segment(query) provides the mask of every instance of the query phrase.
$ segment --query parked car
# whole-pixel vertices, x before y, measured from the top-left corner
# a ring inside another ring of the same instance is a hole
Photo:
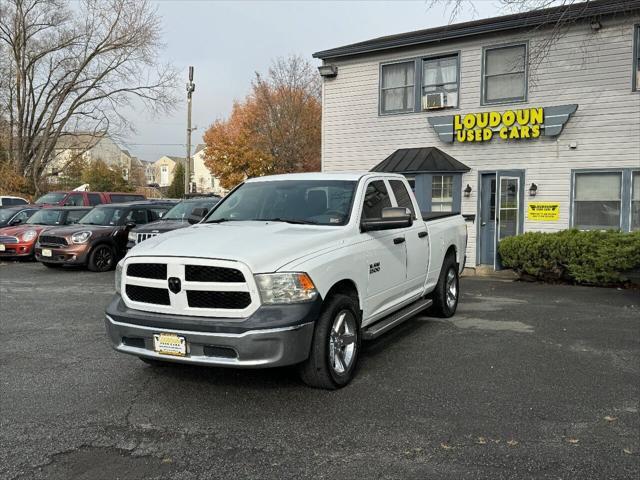
[[[29,205],[19,206],[8,207],[0,209],[0,233],[2,229],[10,226],[14,226],[23,223],[35,213],[40,210],[40,206]]]
[[[144,201],[121,204],[107,204],[97,206],[87,214],[75,225],[51,228],[42,233],[38,238],[35,249],[35,258],[48,268],[70,265],[88,266],[89,270],[101,272],[111,270],[125,253],[128,232],[137,225],[141,225],[157,219],[175,205],[174,203],[163,203]]]
[[[45,206],[94,206],[102,204],[119,203],[123,203],[137,201],[141,201],[146,199],[144,195],[135,193],[119,192],[101,192],[73,191],[69,192],[59,191],[47,193],[36,200],[34,204]]]
[[[13,196],[0,196],[0,208],[9,206],[13,206],[26,205],[30,202],[21,197]]]
[[[40,233],[50,227],[77,223],[84,215],[90,211],[92,207],[59,207],[55,208],[40,209],[24,222],[16,226],[3,228],[0,232],[0,257],[32,257],[34,254],[34,246]]]
[[[137,244],[147,239],[166,232],[186,227],[201,220],[220,200],[217,196],[207,198],[197,198],[185,200],[177,204],[160,219],[135,228],[129,232],[128,237],[127,250],[133,247]]]
[[[428,307],[438,316],[451,317],[456,311],[459,295],[458,275],[465,266],[466,226],[462,215],[445,212],[425,222],[406,178],[401,175],[375,172],[334,174],[318,173],[281,175],[248,180],[224,198],[202,222],[187,229],[176,230],[140,243],[116,267],[116,294],[106,309],[106,328],[115,350],[137,356],[149,363],[175,362],[232,367],[268,367],[298,364],[302,379],[310,386],[334,390],[347,384],[354,374],[362,339],[374,339]]]

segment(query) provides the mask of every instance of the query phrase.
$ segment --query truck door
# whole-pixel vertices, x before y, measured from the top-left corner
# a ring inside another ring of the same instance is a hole
[[[361,233],[364,241],[363,245],[366,262],[361,268],[366,268],[368,277],[366,305],[365,303],[366,316],[370,317],[383,312],[402,300],[403,294],[406,288],[406,269],[407,253],[405,239],[405,229],[388,230],[365,232]],[[370,180],[366,187],[360,219],[381,218],[382,209],[393,206],[391,200],[386,183],[382,180]]]
[[[414,221],[413,225],[405,230],[405,239],[407,255],[407,288],[406,292],[412,295],[420,295],[423,291],[427,276],[428,271],[429,253],[429,239],[427,233],[427,228],[423,221],[417,222],[416,208],[408,191],[404,183],[400,180],[390,180],[389,182],[398,207],[404,207],[409,209],[412,213]]]

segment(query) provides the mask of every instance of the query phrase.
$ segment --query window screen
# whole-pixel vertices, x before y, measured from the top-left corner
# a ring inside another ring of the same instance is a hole
[[[427,108],[427,95],[432,94],[443,93],[444,107],[456,107],[458,104],[458,93],[459,89],[458,82],[458,55],[423,60],[422,89],[422,103],[423,109]]]
[[[387,189],[383,181],[380,180],[369,183],[366,190],[362,214],[362,219],[374,219],[382,217],[382,210],[392,206]]]
[[[621,189],[622,173],[606,172],[604,173],[576,173],[574,191],[574,226],[583,229],[595,229],[620,228],[621,212]]]
[[[639,91],[640,87],[640,26],[636,26],[634,32],[635,36],[634,43],[634,57],[633,61],[634,65],[634,89]]]
[[[484,80],[483,99],[485,103],[492,103],[514,101],[522,101],[526,99],[526,63],[527,55],[526,44],[485,49],[484,56]]]
[[[381,92],[381,113],[397,113],[414,111],[414,103],[415,65],[414,61],[384,65],[382,67]]]
[[[389,182],[393,192],[397,203],[399,207],[404,207],[409,209],[415,220],[416,217],[412,201],[409,193],[403,182],[396,180],[392,180]]]

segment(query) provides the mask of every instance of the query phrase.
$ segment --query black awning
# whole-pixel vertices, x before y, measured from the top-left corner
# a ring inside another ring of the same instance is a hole
[[[446,153],[435,147],[417,148],[401,149],[397,150],[380,163],[371,169],[371,171],[394,173],[411,173],[434,172],[469,172],[470,168]]]

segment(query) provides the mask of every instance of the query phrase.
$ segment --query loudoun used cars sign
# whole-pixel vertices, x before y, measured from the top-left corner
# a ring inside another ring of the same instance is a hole
[[[486,142],[495,137],[499,137],[503,140],[535,139],[541,136],[555,136],[559,135],[572,114],[577,110],[578,104],[569,105],[520,109],[501,112],[493,111],[455,115],[440,116],[428,118],[429,123],[433,126],[441,141],[448,143],[469,143]]]

